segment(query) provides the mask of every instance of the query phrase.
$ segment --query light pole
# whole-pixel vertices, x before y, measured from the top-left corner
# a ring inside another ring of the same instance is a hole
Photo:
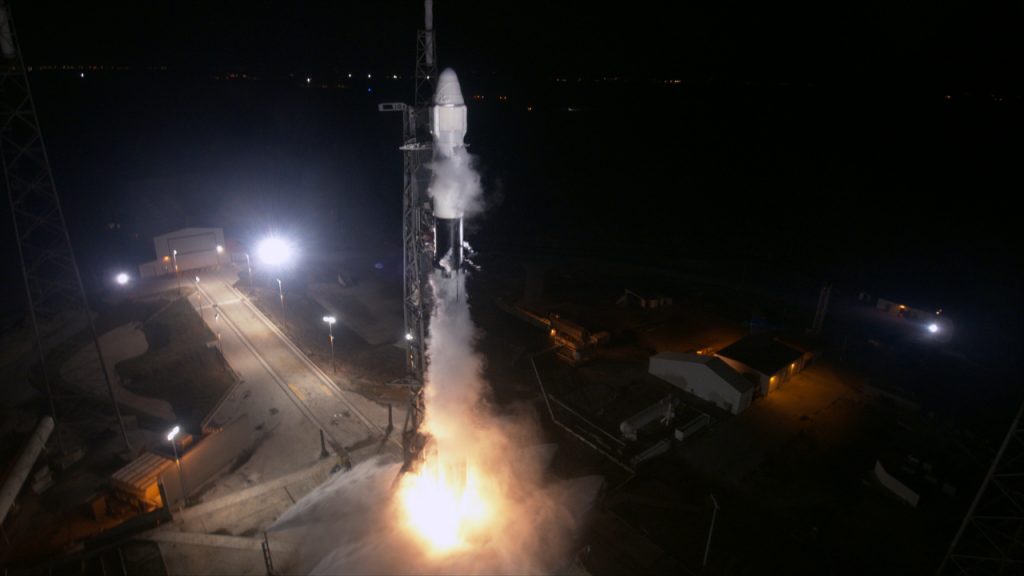
[[[328,324],[329,328],[329,337],[331,352],[331,361],[332,373],[336,372],[334,357],[333,329],[333,325],[336,321],[336,318],[333,316],[324,316],[323,321]]]
[[[250,253],[244,253],[246,258],[249,284],[251,290],[253,284],[252,275],[252,271],[250,257]]]
[[[221,337],[221,331],[219,325],[219,318],[220,314],[218,306],[214,304],[213,307],[214,315],[216,330],[216,334],[218,342],[218,345],[222,354],[223,354],[223,347]]]
[[[179,269],[176,260],[176,256],[178,252],[176,249],[172,250],[172,255],[174,271],[176,276],[177,283],[177,287],[179,296],[181,295],[181,289]]]
[[[185,479],[176,448],[175,438],[180,433],[180,426],[175,426],[167,435],[167,439],[171,444],[175,461],[179,474],[179,480],[181,485],[182,495],[183,499],[187,501],[187,491],[185,487]]]
[[[279,296],[282,309],[282,313],[285,309],[284,306],[284,302],[282,282],[280,278],[276,278],[277,282],[279,286]]]
[[[714,528],[718,510],[719,510],[719,505],[713,494],[709,494],[714,505],[713,514],[709,529],[706,547],[703,560],[702,567],[706,567]]]
[[[199,276],[195,276],[195,285],[197,298],[197,302],[200,310],[201,320],[204,320],[204,316],[202,300],[202,293],[200,292],[199,285],[200,280]]]

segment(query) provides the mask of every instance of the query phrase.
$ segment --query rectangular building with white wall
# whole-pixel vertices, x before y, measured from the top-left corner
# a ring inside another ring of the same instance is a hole
[[[734,414],[740,413],[749,406],[753,398],[755,386],[720,359],[711,356],[673,352],[663,352],[649,358],[649,373],[693,395],[710,402]]]

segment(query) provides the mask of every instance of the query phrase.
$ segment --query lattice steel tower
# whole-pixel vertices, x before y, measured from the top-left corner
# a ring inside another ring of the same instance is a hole
[[[107,367],[103,361],[95,328],[52,176],[31,93],[26,71],[6,0],[0,1],[0,156],[14,226],[40,368],[35,373],[46,394],[53,417],[58,426],[56,438],[62,451],[67,449],[68,434],[73,433],[83,440],[108,426],[116,417],[125,446],[130,447]],[[82,346],[89,346],[89,352],[78,352]]]
[[[428,277],[433,263],[433,217],[426,192],[429,182],[429,174],[425,166],[432,156],[432,142],[429,123],[429,111],[437,77],[435,34],[433,28],[433,0],[424,0],[424,28],[417,32],[416,63],[414,73],[414,102],[412,106],[402,103],[385,103],[378,106],[380,111],[401,112],[403,120],[403,203],[402,211],[404,308],[407,377],[414,390],[403,427],[403,450],[406,467],[411,463],[422,448],[418,431],[423,417],[423,383],[427,360],[426,355],[427,326],[432,306]]]
[[[940,575],[1007,575],[1024,573],[1024,419],[1024,403],[1018,411],[988,472],[959,529],[939,570]]]

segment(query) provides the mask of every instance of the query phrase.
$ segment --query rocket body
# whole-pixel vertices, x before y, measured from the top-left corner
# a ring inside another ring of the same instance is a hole
[[[456,159],[464,149],[464,138],[468,128],[466,107],[458,79],[454,71],[446,68],[439,76],[431,110],[431,130],[434,141],[435,158],[439,157],[451,159]],[[448,214],[441,217],[450,217]]]
[[[431,110],[431,131],[433,136],[435,175],[431,185],[435,223],[435,249],[434,266],[444,272],[446,276],[460,271],[463,265],[463,225],[464,209],[460,205],[461,194],[460,183],[455,179],[445,177],[445,172],[457,172],[468,159],[465,151],[464,138],[468,128],[466,107],[457,76],[451,69],[445,69],[439,76]]]

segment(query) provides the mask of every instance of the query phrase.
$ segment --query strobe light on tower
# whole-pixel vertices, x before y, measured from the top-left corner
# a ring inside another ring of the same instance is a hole
[[[463,238],[463,224],[464,210],[460,205],[467,191],[459,189],[464,183],[445,179],[445,164],[453,165],[454,170],[461,164],[470,161],[463,142],[468,129],[467,110],[457,75],[452,69],[445,69],[439,76],[431,110],[431,129],[434,147],[435,181],[432,185],[433,209],[435,224],[434,236],[435,244],[434,267],[442,270],[446,276],[459,272],[467,262],[466,247]],[[446,188],[441,194],[435,187]]]

